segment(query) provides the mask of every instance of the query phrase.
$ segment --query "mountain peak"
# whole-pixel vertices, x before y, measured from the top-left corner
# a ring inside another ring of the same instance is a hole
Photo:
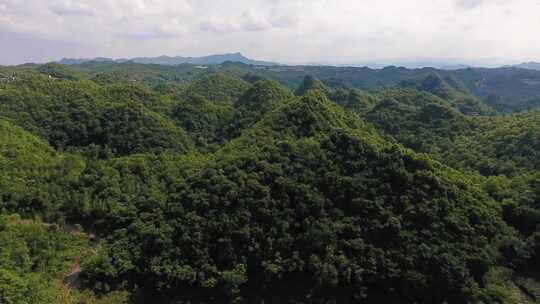
[[[281,136],[285,134],[295,137],[311,137],[323,133],[338,129],[361,130],[367,134],[367,129],[361,120],[354,116],[347,114],[344,109],[330,101],[327,97],[325,91],[314,89],[307,92],[302,97],[298,97],[294,100],[283,105],[268,114],[259,124],[259,126],[272,131]]]
[[[279,104],[292,98],[294,96],[288,90],[277,82],[272,80],[259,80],[253,84],[251,88],[247,90],[243,96],[238,100],[237,104],[245,107],[251,110],[256,110],[264,112],[274,108]]]
[[[320,90],[326,92],[328,92],[328,88],[317,78],[314,76],[310,75],[306,75],[304,78],[302,83],[295,92],[295,95],[300,96],[305,95],[308,91],[313,90]]]

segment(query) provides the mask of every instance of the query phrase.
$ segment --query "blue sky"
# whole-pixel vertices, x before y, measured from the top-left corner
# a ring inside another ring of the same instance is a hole
[[[312,62],[339,63],[374,62],[409,60],[444,60],[457,62],[502,59],[513,61],[540,60],[540,0],[288,0],[24,0],[0,0],[0,64],[14,64],[26,62],[43,62],[66,57],[91,57],[100,56],[117,58],[143,56],[170,55],[197,56],[215,53],[240,52],[249,57],[286,63],[308,63]]]

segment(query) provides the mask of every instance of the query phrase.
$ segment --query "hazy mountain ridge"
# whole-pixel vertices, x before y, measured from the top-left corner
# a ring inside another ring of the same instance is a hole
[[[144,57],[139,57],[128,59],[115,59],[100,57],[90,59],[64,58],[57,63],[69,65],[76,65],[91,61],[104,62],[115,62],[120,63],[130,61],[137,63],[146,64],[173,65],[185,64],[212,65],[221,64],[227,62],[238,62],[251,65],[268,66],[279,65],[273,62],[254,60],[248,58],[239,53],[229,53],[227,54],[219,54],[206,56],[196,57],[170,56]]]
[[[539,62],[535,62],[531,61],[533,62],[527,62],[516,65],[514,67],[518,68],[527,69],[536,70],[540,70],[540,64]]]

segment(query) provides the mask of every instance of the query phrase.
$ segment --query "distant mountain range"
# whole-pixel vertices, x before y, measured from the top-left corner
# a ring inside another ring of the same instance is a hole
[[[207,65],[213,65],[222,64],[226,62],[235,62],[259,66],[277,66],[282,64],[266,61],[254,60],[246,57],[239,52],[237,53],[220,54],[198,57],[167,56],[149,57],[139,57],[128,59],[124,58],[120,59],[114,59],[101,57],[81,59],[77,58],[64,58],[58,61],[58,63],[68,65],[76,65],[91,61],[98,62],[114,62],[118,63],[129,62],[133,62],[143,64],[151,64],[166,65],[170,66],[182,64]],[[402,62],[394,62],[383,64],[374,63],[348,64],[312,63],[307,65],[351,66],[356,67],[366,66],[375,69],[381,69],[388,66],[401,66],[412,69],[419,68],[430,67],[445,70],[453,70],[464,69],[472,67],[487,67],[480,63],[476,65],[453,63],[442,61],[404,61]],[[526,62],[515,65],[505,65],[504,68],[512,67],[533,70],[540,70],[540,62]],[[490,67],[498,67],[493,62]]]
[[[382,69],[391,66],[402,67],[410,69],[419,69],[428,67],[433,68],[445,70],[456,70],[461,69],[472,68],[473,65],[454,63],[442,61],[438,62],[439,61],[389,61],[385,63],[372,62],[348,63],[315,63],[310,63],[307,65],[322,66],[352,67],[367,67],[373,69]]]
[[[518,65],[515,65],[514,67],[526,69],[535,70],[540,70],[540,63],[538,62],[525,62],[527,63],[522,63]]]
[[[183,64],[210,65],[221,64],[225,62],[238,62],[251,65],[268,66],[274,66],[280,64],[271,62],[255,60],[250,59],[244,56],[240,53],[232,53],[228,54],[222,54],[199,57],[166,56],[150,57],[140,57],[129,59],[115,59],[100,57],[89,59],[63,58],[57,63],[69,65],[76,65],[91,61],[114,62],[120,63],[129,61],[144,64],[175,65]]]

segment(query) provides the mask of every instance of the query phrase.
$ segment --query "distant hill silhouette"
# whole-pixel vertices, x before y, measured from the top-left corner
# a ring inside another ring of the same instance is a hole
[[[526,69],[536,70],[540,70],[540,63],[538,62],[525,62],[527,63],[522,63],[514,66],[514,67]]]
[[[198,57],[167,56],[149,57],[138,57],[130,59],[115,59],[99,57],[91,59],[86,59],[64,58],[57,63],[69,65],[75,65],[90,61],[113,62],[125,62],[130,61],[138,63],[147,64],[172,65],[176,65],[188,63],[188,64],[211,65],[221,64],[227,62],[238,62],[250,65],[268,66],[279,65],[276,63],[249,59],[240,53],[232,53],[228,54],[221,54]]]

